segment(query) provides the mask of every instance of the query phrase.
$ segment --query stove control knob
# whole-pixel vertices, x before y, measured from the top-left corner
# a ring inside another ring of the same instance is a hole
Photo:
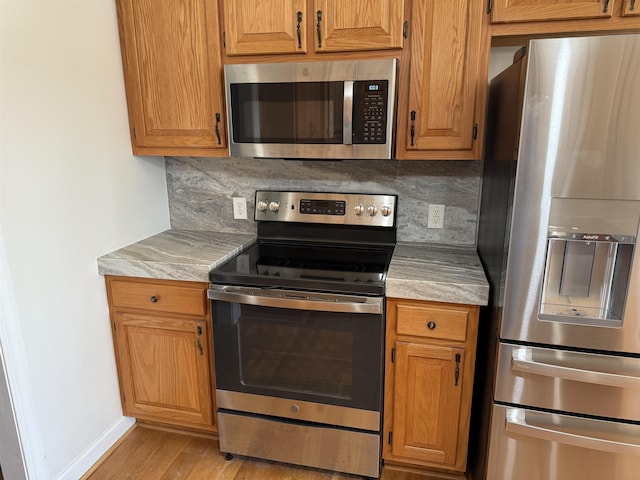
[[[258,212],[259,211],[266,211],[268,207],[268,206],[267,202],[263,201],[259,201],[257,205]]]
[[[382,215],[385,216],[385,217],[390,215],[392,210],[390,206],[384,205],[386,206],[382,206],[380,210]]]
[[[276,212],[278,212],[280,208],[280,203],[275,201],[271,201],[268,206],[269,210],[275,213]]]
[[[367,207],[367,211],[370,216],[375,216],[377,212],[378,211],[376,206],[372,204]]]
[[[364,213],[364,209],[363,205],[359,204],[354,207],[354,211],[357,216],[359,216],[363,214]]]

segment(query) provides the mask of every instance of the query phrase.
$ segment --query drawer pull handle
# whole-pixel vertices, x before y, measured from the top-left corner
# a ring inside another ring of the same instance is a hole
[[[221,139],[219,125],[221,118],[220,112],[216,112],[215,115],[215,122],[216,120],[215,127],[215,134],[217,138],[217,142],[219,146],[221,143]]]
[[[414,146],[415,132],[416,111],[411,111],[410,114],[411,123],[410,126],[411,146]]]
[[[157,303],[158,301],[158,297],[154,295],[150,297],[150,301],[153,303]]]
[[[317,16],[317,26],[316,24],[318,43],[318,48],[322,48],[322,38],[321,29],[322,15],[322,11],[318,10],[316,14]]]
[[[430,320],[427,324],[427,328],[430,330],[434,330],[436,327],[437,326],[435,322],[431,321]]]
[[[303,15],[301,11],[297,11],[297,26],[296,28],[297,32],[298,48],[300,49],[302,48],[301,39],[301,26]]]
[[[197,334],[196,345],[199,351],[199,355],[203,355],[203,349],[201,341],[202,329],[201,325],[200,327],[199,325],[197,328]]]
[[[625,375],[620,373],[610,372],[605,372],[553,364],[542,361],[536,361],[533,356],[533,351],[531,348],[524,347],[514,349],[512,353],[511,366],[512,370],[525,373],[550,377],[584,383],[604,385],[622,388],[640,388],[640,376],[632,375]]]

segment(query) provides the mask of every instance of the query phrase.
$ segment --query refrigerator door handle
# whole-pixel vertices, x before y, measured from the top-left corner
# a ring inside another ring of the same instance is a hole
[[[506,411],[506,431],[510,433],[522,435],[548,441],[556,442],[567,445],[594,450],[610,452],[619,455],[623,454],[634,456],[640,456],[640,444],[634,443],[629,443],[576,434],[554,429],[547,426],[541,426],[527,423],[526,414],[525,409],[509,408]]]
[[[552,364],[543,363],[533,360],[533,349],[525,347],[513,348],[512,359],[512,370],[517,371],[585,383],[597,384],[630,389],[640,389],[640,377],[613,373],[579,369],[575,368]]]

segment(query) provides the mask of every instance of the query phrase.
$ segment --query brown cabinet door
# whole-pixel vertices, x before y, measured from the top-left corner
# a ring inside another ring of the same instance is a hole
[[[403,22],[404,0],[314,0],[314,25],[316,30],[314,37],[315,51],[323,52],[360,51],[401,48],[403,41]]]
[[[458,434],[460,422],[460,408],[462,396],[464,349],[403,342],[396,342],[396,355],[392,452],[394,456],[420,461],[452,465],[456,463]]]
[[[481,2],[466,0],[417,0],[412,3],[410,34],[410,57],[403,56],[405,64],[409,64],[408,92],[401,92],[400,101],[408,102],[399,109],[398,126],[398,158],[479,159],[481,154],[481,134],[478,130],[483,116],[486,85],[486,59],[489,46],[484,37],[484,24]],[[429,155],[422,154],[429,151],[434,151]]]
[[[144,419],[183,426],[211,426],[213,422],[209,364],[209,343],[210,333],[205,320],[193,320],[170,317],[165,318],[135,313],[117,312],[115,316],[115,334],[124,400],[125,414]]]
[[[494,0],[491,15],[491,23],[559,20],[605,18],[611,17],[615,0],[564,0],[560,3],[556,0]]]
[[[640,0],[622,0],[623,2],[622,12],[622,16],[640,16]]]
[[[230,56],[240,55],[261,54],[306,53],[307,49],[307,23],[306,0],[225,0],[224,5],[224,23],[226,43],[226,54]]]
[[[117,4],[129,115],[134,153],[155,155],[178,154],[185,148],[184,155],[203,155],[218,156],[227,154],[224,124],[221,65],[219,48],[217,3],[212,0],[195,0],[188,2],[177,0],[118,0]]]

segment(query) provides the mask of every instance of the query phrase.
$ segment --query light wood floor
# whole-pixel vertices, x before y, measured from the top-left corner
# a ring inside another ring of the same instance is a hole
[[[216,480],[353,480],[363,478],[358,476],[334,473],[321,470],[287,465],[237,456],[230,461],[226,461],[218,449],[218,441],[137,426],[97,468],[88,476],[86,480],[129,479],[161,480],[170,479],[193,480],[199,479]],[[433,480],[431,476],[396,470],[384,469],[380,480]]]

